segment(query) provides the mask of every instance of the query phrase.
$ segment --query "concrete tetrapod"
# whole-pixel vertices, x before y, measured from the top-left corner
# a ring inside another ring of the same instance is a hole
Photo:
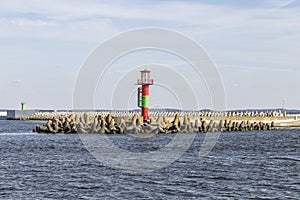
[[[33,130],[34,132],[43,133],[63,133],[67,134],[72,133],[88,133],[111,134],[119,134],[128,133],[139,134],[180,133],[184,133],[201,132],[199,133],[214,132],[248,131],[255,130],[268,130],[275,129],[274,122],[268,123],[257,121],[251,122],[248,120],[237,121],[224,119],[218,120],[204,120],[203,118],[175,115],[171,121],[170,117],[164,116],[152,117],[150,122],[144,122],[142,117],[135,114],[131,117],[115,117],[108,112],[106,116],[100,115],[89,115],[88,113],[78,114],[73,113],[68,116],[60,117],[54,117],[41,126],[36,126]]]

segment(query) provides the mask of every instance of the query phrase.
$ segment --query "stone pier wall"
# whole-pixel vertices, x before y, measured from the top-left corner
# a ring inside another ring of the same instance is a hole
[[[213,132],[222,131],[220,132],[240,131],[267,130],[288,127],[300,127],[299,121],[293,116],[289,116],[278,113],[262,113],[251,115],[252,114],[218,112],[214,113],[190,112],[153,112],[149,114],[151,118],[150,122],[144,122],[139,112],[78,112],[74,113],[70,112],[39,112],[25,118],[31,120],[47,120],[46,124],[42,126],[38,126],[32,131],[43,133],[102,133],[111,134],[134,133],[140,134],[155,133],[170,133]]]

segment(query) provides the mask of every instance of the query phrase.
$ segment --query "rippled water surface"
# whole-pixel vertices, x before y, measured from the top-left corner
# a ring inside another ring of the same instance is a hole
[[[167,167],[153,172],[142,174],[133,174],[107,167],[102,163],[94,158],[85,148],[78,135],[49,135],[32,133],[31,131],[35,124],[43,122],[9,121],[0,121],[0,154],[1,158],[0,173],[0,199],[140,199],[261,199],[299,199],[300,189],[300,156],[299,152],[300,144],[300,130],[281,130],[261,132],[248,132],[222,133],[216,145],[207,157],[203,158],[198,157],[199,150],[205,136],[204,134],[198,134],[189,150],[185,152],[181,158]],[[159,135],[154,138],[139,138],[127,135],[114,135],[109,137],[114,143],[125,149],[137,152],[155,151],[171,141],[174,135]]]

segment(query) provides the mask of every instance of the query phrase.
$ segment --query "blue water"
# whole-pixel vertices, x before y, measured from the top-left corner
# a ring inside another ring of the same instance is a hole
[[[245,132],[223,133],[220,137],[216,145],[207,157],[199,158],[198,153],[204,138],[205,134],[198,134],[189,150],[185,152],[181,158],[167,167],[153,172],[141,174],[133,174],[107,167],[102,163],[94,158],[85,148],[78,135],[51,135],[31,133],[33,126],[43,122],[13,121],[0,121],[0,199],[299,199],[300,189],[300,130],[280,130],[260,132]],[[172,139],[175,135],[159,135],[154,138],[137,138],[127,135],[114,135],[109,138],[121,147],[141,152],[155,150],[162,147]]]

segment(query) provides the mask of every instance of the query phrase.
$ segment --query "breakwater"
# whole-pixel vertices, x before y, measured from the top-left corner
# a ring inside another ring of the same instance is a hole
[[[29,120],[48,120],[43,126],[36,126],[33,130],[34,132],[45,133],[96,133],[111,134],[134,133],[140,134],[155,133],[183,133],[200,132],[204,133],[209,132],[215,132],[219,131],[223,132],[240,131],[267,130],[288,127],[296,127],[300,126],[297,116],[288,116],[284,113],[276,112],[266,112],[262,113],[256,112],[239,113],[233,112],[190,112],[150,112],[151,122],[144,122],[139,112],[60,112],[46,112],[36,113],[25,118]]]

